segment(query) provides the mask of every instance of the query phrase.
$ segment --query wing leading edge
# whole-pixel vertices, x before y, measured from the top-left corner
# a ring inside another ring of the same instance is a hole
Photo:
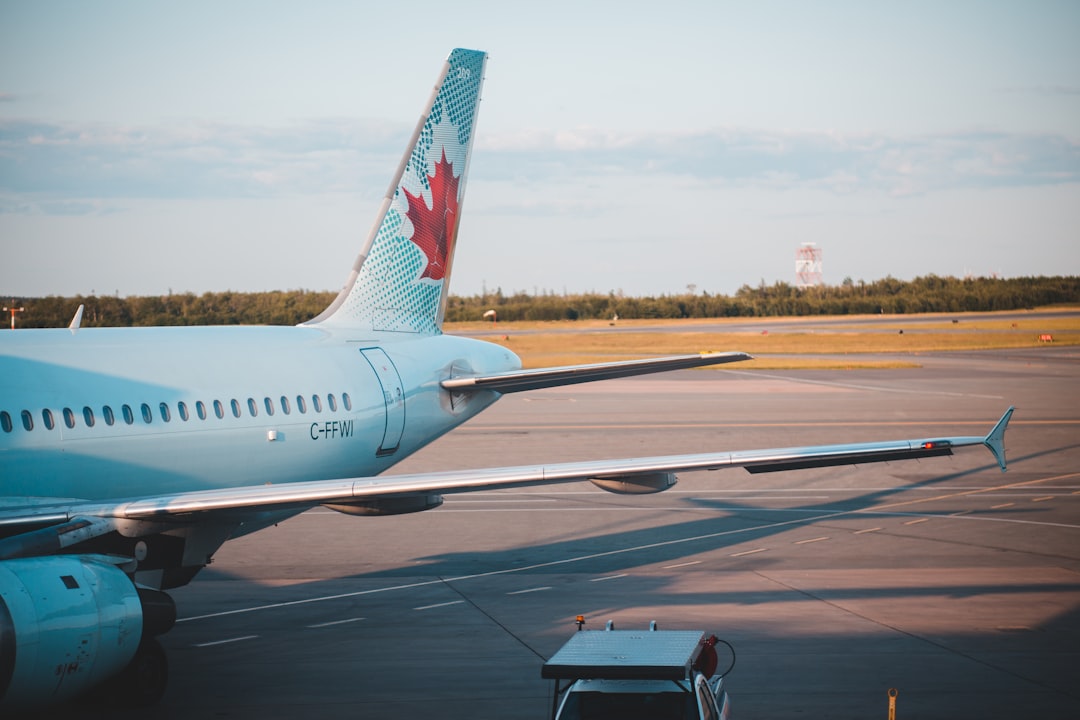
[[[135,520],[193,520],[204,512],[229,514],[330,504],[338,505],[361,504],[388,498],[466,492],[590,480],[611,491],[656,492],[674,485],[676,472],[712,470],[741,466],[754,473],[801,468],[847,465],[951,455],[957,449],[981,445],[990,449],[1003,473],[1006,468],[1004,434],[1014,409],[1010,407],[986,436],[960,436],[696,454],[511,467],[405,475],[395,475],[243,487],[139,498],[117,503],[80,503],[57,507],[25,508],[6,517],[0,514],[0,525],[89,517],[114,517]]]

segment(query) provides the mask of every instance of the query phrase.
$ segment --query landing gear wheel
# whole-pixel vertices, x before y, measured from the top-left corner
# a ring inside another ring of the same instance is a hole
[[[109,683],[111,698],[115,705],[130,707],[148,707],[157,703],[163,696],[167,686],[168,674],[168,662],[166,653],[157,638],[151,638],[141,643],[134,657],[127,667]]]

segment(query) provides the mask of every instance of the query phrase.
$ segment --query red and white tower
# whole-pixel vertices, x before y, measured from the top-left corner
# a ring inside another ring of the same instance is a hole
[[[803,243],[796,253],[795,271],[796,275],[796,287],[803,288],[822,285],[822,251],[814,242]]]

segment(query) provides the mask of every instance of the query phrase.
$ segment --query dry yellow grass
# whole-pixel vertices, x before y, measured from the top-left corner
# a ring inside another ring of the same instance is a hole
[[[658,321],[620,321],[616,333],[607,321],[500,323],[497,335],[491,335],[492,325],[480,323],[448,325],[447,330],[462,335],[483,334],[484,339],[502,344],[516,352],[528,367],[607,361],[661,355],[714,351],[737,350],[756,355],[756,359],[739,366],[762,368],[879,368],[918,367],[918,353],[1046,346],[1038,336],[1050,332],[1054,345],[1080,345],[1080,317],[1043,317],[1036,310],[1024,317],[966,319],[962,314],[941,315],[940,322],[926,322],[927,315],[898,318],[890,323],[858,324],[854,323],[826,324],[821,321],[849,320],[853,318],[782,318]],[[760,330],[720,331],[697,329],[707,325],[711,328],[727,325],[744,327],[751,321]],[[885,360],[864,356],[878,354],[900,356]]]

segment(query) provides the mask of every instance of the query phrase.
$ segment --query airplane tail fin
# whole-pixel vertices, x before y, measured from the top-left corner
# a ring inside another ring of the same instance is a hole
[[[411,138],[410,144],[384,197],[376,221],[340,293],[321,314],[304,324],[424,334],[440,333],[447,300],[448,285],[487,56],[485,52],[455,48],[449,56]]]

